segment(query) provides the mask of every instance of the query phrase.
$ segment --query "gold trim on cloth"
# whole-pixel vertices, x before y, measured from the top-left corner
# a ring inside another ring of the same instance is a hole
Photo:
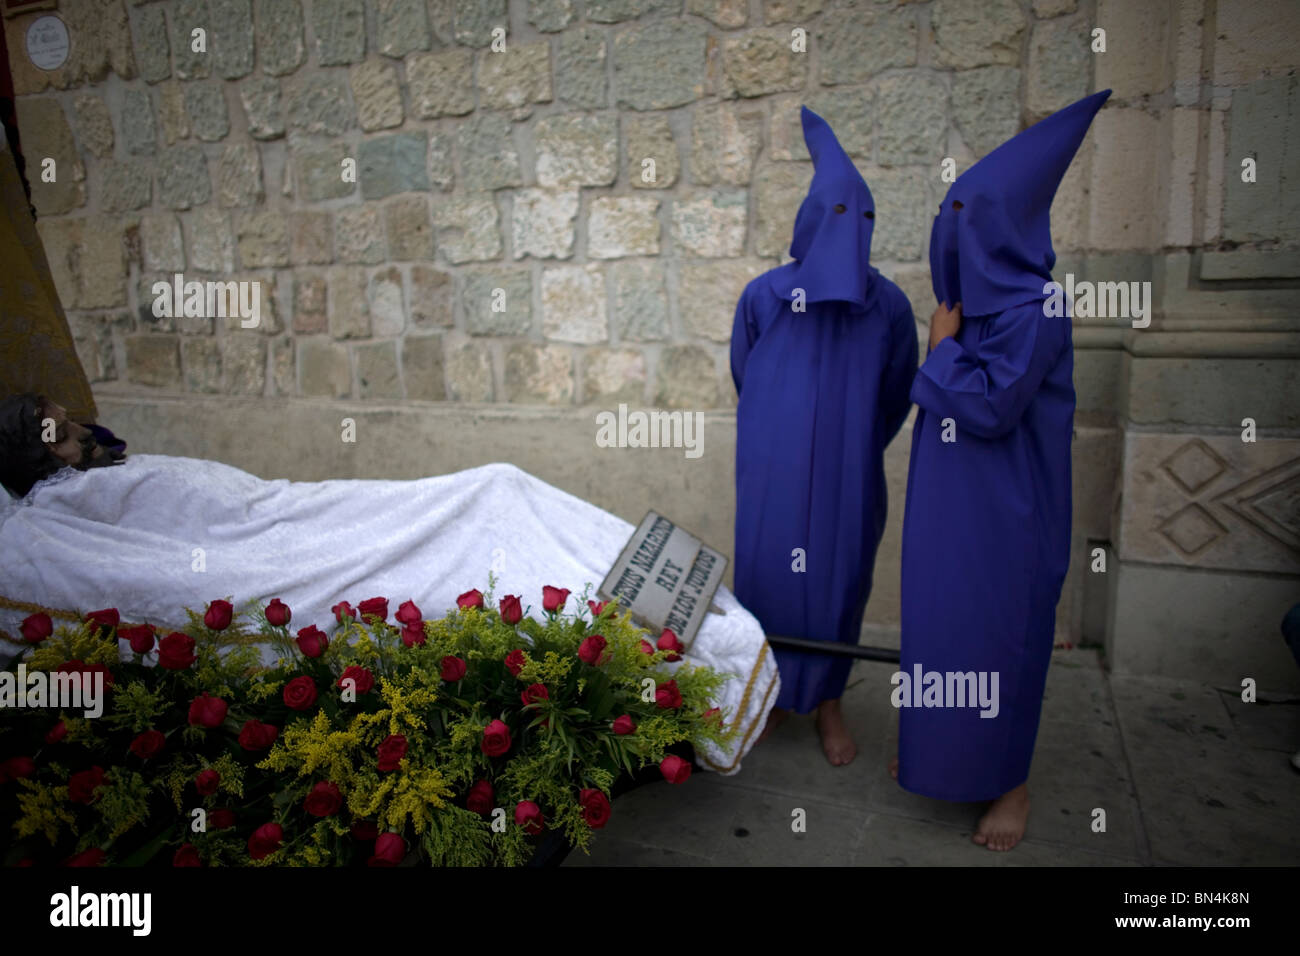
[[[18,611],[26,611],[30,614],[43,612],[53,617],[79,621],[83,618],[78,612],[64,609],[56,609],[33,603],[14,600],[0,595],[0,608]]]
[[[739,709],[740,716],[745,713],[756,680],[765,658],[770,650],[770,645],[765,641],[748,680]],[[745,747],[758,725],[763,719],[766,706],[776,682],[775,677],[769,684],[763,696],[763,706],[758,717],[748,727],[741,743],[740,752],[744,752]],[[741,759],[740,753],[726,767],[718,767],[701,754],[696,754],[699,762],[715,772],[731,771]]]
[[[82,618],[77,612],[61,609],[56,609],[28,602],[17,601],[0,595],[0,608],[17,611],[26,611],[29,615],[43,612],[51,617],[80,622]],[[30,646],[28,641],[16,638],[0,627],[0,639],[24,647]]]
[[[44,612],[52,617],[80,623],[85,620],[85,615],[71,610],[50,608],[39,604],[14,600],[0,594],[0,609],[5,609],[23,612],[30,614]],[[265,640],[263,636],[256,634],[226,637],[222,643],[233,644],[256,644]],[[178,626],[173,623],[159,621],[154,624],[157,630],[184,631],[189,625]],[[14,637],[0,628],[0,639],[25,647],[30,646],[27,641]]]

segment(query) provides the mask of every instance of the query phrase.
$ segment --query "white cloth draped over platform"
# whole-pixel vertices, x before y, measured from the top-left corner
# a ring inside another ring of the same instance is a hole
[[[237,611],[249,600],[279,598],[292,609],[291,631],[314,624],[329,632],[332,604],[388,597],[391,622],[400,602],[413,599],[428,620],[440,617],[470,588],[485,589],[496,558],[496,597],[516,593],[540,620],[543,584],[570,588],[569,610],[589,581],[593,594],[635,526],[508,464],[492,464],[444,476],[413,480],[268,481],[213,460],[136,454],[120,465],[84,471],[66,468],[36,485],[23,500],[0,494],[0,597],[80,613],[116,606],[126,624],[184,625],[183,606],[201,611],[211,599],[232,595]],[[729,749],[700,752],[705,767],[730,775],[758,736],[779,689],[776,666],[757,620],[723,587],[713,601],[725,614],[708,614],[684,659],[731,675],[716,702],[742,729]],[[0,609],[0,627],[16,638],[25,610]],[[207,571],[192,571],[195,548],[202,548]],[[5,641],[0,655],[20,650]]]

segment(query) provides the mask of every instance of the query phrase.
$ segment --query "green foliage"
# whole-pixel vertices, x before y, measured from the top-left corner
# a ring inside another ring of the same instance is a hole
[[[106,785],[98,791],[98,796],[92,806],[102,819],[102,827],[106,832],[105,841],[110,843],[136,826],[145,823],[149,818],[150,786],[140,773],[118,767],[113,769]]]
[[[150,688],[143,680],[133,680],[114,690],[112,710],[103,715],[104,724],[115,729],[124,729],[138,733],[153,727],[156,720],[171,706],[162,687]]]
[[[53,785],[30,779],[21,779],[19,783],[18,805],[20,813],[14,825],[19,839],[38,833],[43,834],[51,845],[55,844],[64,826],[71,829],[72,833],[76,834],[76,818],[68,807],[68,789],[66,785]]]
[[[104,664],[112,667],[118,663],[119,657],[117,643],[111,632],[102,632],[98,626],[87,622],[76,625],[59,625],[52,636],[34,649],[26,663],[29,672],[35,670],[52,671],[69,661],[80,660],[87,664]]]

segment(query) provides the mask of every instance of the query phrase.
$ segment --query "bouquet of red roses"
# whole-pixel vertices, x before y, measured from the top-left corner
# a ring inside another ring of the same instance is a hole
[[[335,604],[328,632],[314,622],[300,627],[282,601],[254,602],[239,616],[228,600],[212,600],[202,615],[187,609],[190,626],[162,635],[150,624],[126,625],[112,608],[91,613],[81,625],[55,630],[44,613],[30,616],[21,629],[33,650],[8,667],[66,689],[76,684],[89,700],[98,684],[106,696],[99,714],[58,705],[0,709],[0,820],[13,821],[3,860],[7,865],[519,865],[528,861],[543,836],[557,834],[583,850],[611,817],[610,790],[616,779],[656,763],[671,783],[685,782],[692,767],[667,749],[679,744],[725,743],[734,731],[711,703],[726,676],[681,660],[681,642],[668,630],[653,644],[612,601],[566,611],[570,591],[546,587],[540,621],[529,615],[522,596],[467,591],[444,617],[428,621],[409,599],[391,613],[387,597]],[[263,663],[267,645],[280,655],[271,667]]]

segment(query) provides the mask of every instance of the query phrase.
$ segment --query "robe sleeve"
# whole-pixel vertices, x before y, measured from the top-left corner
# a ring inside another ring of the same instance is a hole
[[[884,443],[888,444],[894,438],[905,421],[912,405],[911,391],[918,366],[918,347],[916,325],[910,303],[902,293],[891,320],[891,353],[882,377],[880,396]]]
[[[752,309],[752,296],[748,285],[738,300],[733,325],[730,350],[730,361],[733,380],[738,395],[742,387],[745,366],[750,352],[757,338],[757,328]]]
[[[951,417],[960,429],[983,438],[999,438],[1014,429],[1049,370],[1058,358],[1068,326],[1061,320],[1045,317],[1038,303],[1020,307],[988,320],[997,324],[972,352],[951,337],[943,339],[930,352],[914,380],[910,397],[918,406],[940,418]]]

